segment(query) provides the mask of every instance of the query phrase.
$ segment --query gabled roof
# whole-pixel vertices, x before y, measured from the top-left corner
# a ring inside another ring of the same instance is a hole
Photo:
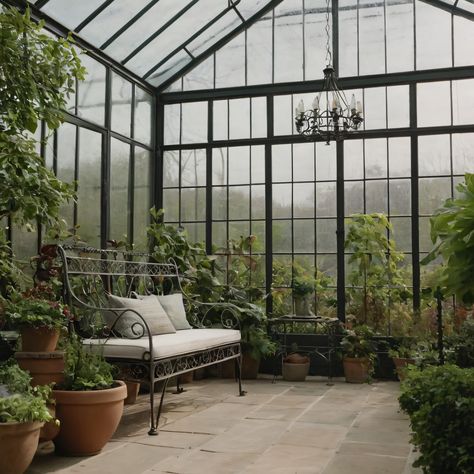
[[[67,28],[136,75],[156,87],[162,86],[182,71],[199,62],[279,3],[282,0],[82,0],[78,1],[64,0],[28,0],[40,11]]]

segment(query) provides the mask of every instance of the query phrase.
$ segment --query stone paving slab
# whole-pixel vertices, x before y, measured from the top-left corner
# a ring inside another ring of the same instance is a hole
[[[419,474],[420,470],[411,467],[416,455],[409,444],[410,431],[408,417],[400,412],[397,400],[400,385],[396,382],[375,382],[371,384],[348,384],[337,378],[328,383],[328,378],[310,377],[306,382],[292,383],[266,377],[256,380],[244,381],[244,388],[249,393],[244,398],[236,394],[236,383],[229,379],[205,379],[186,386],[186,392],[178,395],[170,392],[166,395],[159,436],[148,437],[148,396],[143,394],[135,405],[127,406],[120,426],[113,439],[98,456],[87,458],[66,458],[52,454],[36,457],[26,474],[72,474],[76,473],[107,474],[228,474],[292,473],[333,474]]]

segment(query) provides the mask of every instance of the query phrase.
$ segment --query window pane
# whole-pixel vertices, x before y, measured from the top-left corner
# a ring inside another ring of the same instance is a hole
[[[227,220],[228,216],[227,209],[227,187],[213,187],[212,194],[213,192],[213,198],[212,205],[213,209],[212,211],[213,215],[213,219],[218,220]]]
[[[387,184],[387,180],[375,180],[373,181],[366,181],[365,185],[366,191],[366,213],[372,213],[376,212],[381,213],[388,213],[388,203]]]
[[[456,80],[452,82],[453,104],[453,125],[472,124],[474,123],[474,79],[467,79],[463,80]]]
[[[371,0],[359,0],[359,36],[360,52],[359,56],[360,74],[370,74],[385,73],[385,68],[384,13],[384,6],[379,6]]]
[[[474,133],[465,133],[463,134],[452,134],[453,172],[455,174],[463,174],[467,172],[474,172]]]
[[[387,88],[388,116],[388,128],[409,127],[409,86],[394,86]]]
[[[249,219],[250,215],[249,214],[250,209],[249,205],[250,201],[249,191],[250,192],[249,186],[233,186],[229,188],[229,219]]]
[[[105,116],[105,91],[106,69],[104,66],[87,55],[84,54],[80,56],[82,64],[87,69],[86,79],[78,84],[78,115],[84,119],[89,120],[98,124],[103,125]]]
[[[275,15],[274,22],[275,27],[274,36],[274,82],[298,81],[303,79],[303,51],[302,0],[287,0],[274,9]]]
[[[265,150],[264,146],[251,146],[251,179],[252,183],[265,183]]]
[[[365,174],[366,178],[370,178],[387,177],[387,140],[383,138],[381,139],[377,139],[365,140]]]
[[[163,187],[175,187],[179,186],[179,178],[180,162],[179,164],[180,156],[179,151],[165,151],[163,154]]]
[[[76,144],[76,127],[68,123],[63,123],[57,130],[57,176],[60,180],[71,183],[75,178],[75,166]],[[71,227],[74,223],[74,203],[71,201],[62,205],[60,211],[61,218],[65,219]]]
[[[282,96],[274,96],[273,101],[274,99],[274,135],[288,135],[292,134],[293,120],[294,120],[292,106],[292,99],[291,95],[286,95]]]
[[[228,139],[228,100],[219,100],[213,102],[213,140],[224,140]]]
[[[410,180],[406,179],[399,180],[390,180],[390,215],[411,215],[411,185]]]
[[[310,143],[305,143],[301,144],[293,144],[293,181],[310,181],[314,180],[314,144]]]
[[[182,143],[203,143],[207,141],[207,102],[196,102],[192,103],[184,103],[181,105],[182,109]]]
[[[358,53],[357,48],[358,42],[357,35],[358,31],[357,18],[357,0],[339,0],[339,47],[340,75],[341,77],[358,75]]]
[[[454,53],[454,66],[472,65],[474,62],[474,29],[472,26],[472,20],[467,19],[454,15],[454,40],[455,44]]]
[[[292,184],[274,184],[272,190],[273,188],[273,218],[288,218],[292,216]]]
[[[273,248],[274,252],[281,253],[287,253],[292,252],[292,228],[290,220],[279,220],[272,222],[273,242]]]
[[[348,140],[344,142],[344,178],[348,180],[351,179],[362,179],[364,176],[364,155],[363,157],[364,149],[363,140]]]
[[[92,246],[100,246],[101,188],[101,163],[102,135],[98,133],[82,128],[78,130],[80,143],[79,150],[78,204],[78,225],[80,226],[78,233],[82,239]]]
[[[267,120],[266,101],[266,97],[256,97],[251,99],[252,112],[251,117],[251,134],[252,138],[265,137],[267,136]]]
[[[314,220],[295,220],[293,225],[294,227],[294,252],[303,253],[307,253],[314,252],[315,246],[315,237]]]
[[[181,104],[173,104],[169,105],[164,105],[164,145],[180,144],[181,116]],[[157,124],[158,127],[162,125]]]
[[[316,222],[316,238],[317,252],[320,253],[332,252],[336,252],[336,219],[318,219]]]
[[[135,113],[134,136],[135,140],[147,145],[151,145],[151,121],[153,110],[153,99],[151,95],[139,87],[135,87]]]
[[[175,189],[164,189],[163,192],[163,200],[164,218],[165,222],[179,222],[179,190]]]
[[[326,25],[326,12],[321,9],[321,0],[305,0],[304,4],[305,10],[304,20],[305,58],[305,80],[316,79],[320,79],[324,76],[322,72],[326,65],[326,33],[325,29]]]
[[[250,182],[250,147],[229,147],[229,178],[228,180],[229,184],[246,184]]]
[[[229,100],[229,138],[232,139],[250,138],[250,99],[246,98],[244,99],[235,99]]]
[[[451,170],[450,157],[450,139],[449,135],[433,135],[431,136],[420,136],[418,139],[418,144],[419,148],[418,152],[419,158],[419,175],[424,176],[443,175],[450,174]]]
[[[387,72],[405,71],[414,69],[414,44],[413,13],[413,6],[412,2],[396,2],[386,2],[386,24]]]
[[[277,145],[272,147],[272,178],[274,182],[285,181],[287,182],[292,180],[291,159],[291,145]]]
[[[345,199],[344,200],[345,216],[349,216],[355,213],[364,213],[364,189],[363,182],[359,181],[357,182],[346,182],[344,186]]]
[[[152,185],[151,174],[151,158],[152,156],[150,152],[139,147],[135,147],[135,164],[134,185],[133,189],[134,193],[134,208],[133,212],[134,234],[134,240],[135,248],[139,250],[147,250],[147,243],[146,226],[150,223],[151,194]]]
[[[416,0],[416,69],[426,69],[448,67],[452,66],[451,53],[451,15],[447,12],[418,0]]]
[[[320,142],[316,144],[316,180],[320,181],[329,180],[336,180],[336,147],[333,141],[329,146]]]
[[[448,81],[444,82],[439,82],[421,83],[417,84],[417,100],[418,126],[427,126],[450,125],[451,121],[450,83]]]
[[[196,150],[182,150],[181,155],[181,186],[185,187],[204,186],[206,185],[206,151],[203,149],[198,149]]]
[[[247,32],[247,81],[248,85],[272,83],[272,19],[271,14],[262,18],[249,28]]]
[[[411,176],[411,162],[410,139],[407,137],[403,137],[399,138],[388,138],[389,148],[389,168],[391,177],[407,177]]]
[[[204,221],[206,214],[206,190],[202,188],[186,188],[181,190],[181,222],[192,221]]]
[[[317,217],[335,217],[337,212],[336,211],[336,183],[316,183],[316,213]]]
[[[217,50],[215,57],[215,88],[225,87],[245,86],[245,35],[242,33],[221,48]]]
[[[109,238],[119,240],[123,240],[124,235],[128,235],[128,228],[129,208],[128,204],[129,186],[130,145],[113,138],[111,139],[110,174],[110,219]]]
[[[315,187],[313,183],[298,183],[293,185],[293,213],[294,217],[314,217],[315,198],[314,197]]]
[[[419,211],[421,215],[430,215],[439,207],[440,207],[447,198],[451,197],[451,178],[423,178],[419,180]]]
[[[111,71],[112,78],[111,107],[111,129],[130,138],[131,118],[132,86],[132,84],[121,76]]]

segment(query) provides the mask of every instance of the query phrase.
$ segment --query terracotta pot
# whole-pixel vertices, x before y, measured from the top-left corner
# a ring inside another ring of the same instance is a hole
[[[136,401],[139,392],[140,386],[140,382],[128,381],[124,381],[125,384],[127,388],[127,396],[124,401],[124,404],[134,404]]]
[[[345,373],[346,382],[351,383],[365,383],[369,381],[371,363],[368,358],[354,358],[344,357],[343,359],[344,375]]]
[[[38,446],[40,430],[44,423],[42,422],[18,423],[11,422],[7,423],[0,423],[0,473],[5,474],[21,474],[26,471],[32,460]]]
[[[415,360],[411,358],[399,358],[393,357],[392,359],[394,363],[399,380],[402,381],[405,379],[405,375],[407,366],[411,364],[415,364]]]
[[[257,378],[260,364],[260,360],[258,360],[246,353],[242,353],[241,372],[241,378],[248,380]],[[235,360],[229,360],[221,363],[221,377],[226,378],[236,378],[235,365]]]
[[[27,352],[51,352],[55,351],[60,334],[58,329],[45,327],[32,327],[28,326],[21,329],[22,351]]]
[[[40,442],[45,442],[52,441],[56,437],[59,432],[60,428],[58,422],[57,424],[55,420],[43,424],[45,425],[41,428],[39,438]],[[48,405],[48,410],[51,415],[55,419],[55,405]]]
[[[16,352],[15,357],[21,369],[28,371],[32,378],[32,386],[44,385],[52,383],[61,384],[64,380],[64,352],[58,351],[53,352]]]
[[[310,365],[310,360],[308,356],[304,356],[297,353],[290,354],[283,359],[282,370],[282,375],[284,380],[289,381],[305,381],[307,374],[308,376]]]
[[[121,381],[116,381],[117,386],[109,389],[89,391],[75,391],[53,390],[53,395],[56,401],[56,416],[60,421],[60,432],[54,441],[56,450],[65,455],[74,456],[89,456],[99,453],[117,429],[123,412],[124,401],[127,395],[127,389],[125,383]]]

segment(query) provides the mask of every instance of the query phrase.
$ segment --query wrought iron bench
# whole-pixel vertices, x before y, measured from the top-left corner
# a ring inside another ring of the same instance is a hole
[[[169,334],[152,335],[146,320],[134,308],[110,308],[109,295],[125,297],[155,294],[166,294],[178,291],[184,294],[182,287],[182,278],[175,263],[152,263],[148,254],[115,250],[102,250],[86,247],[74,247],[58,246],[58,253],[62,261],[62,273],[65,300],[75,315],[74,327],[90,350],[100,350],[107,360],[120,368],[122,378],[148,383],[150,387],[150,435],[156,435],[166,389],[170,378],[200,368],[230,360],[235,361],[239,395],[244,395],[241,385],[241,353],[238,308],[230,303],[203,303],[184,295],[187,317],[192,327]],[[125,313],[135,315],[131,336],[115,329]],[[155,418],[154,384],[163,381],[160,403]],[[111,327],[106,324],[106,312],[112,313],[115,320]],[[177,393],[182,391],[177,377]]]

